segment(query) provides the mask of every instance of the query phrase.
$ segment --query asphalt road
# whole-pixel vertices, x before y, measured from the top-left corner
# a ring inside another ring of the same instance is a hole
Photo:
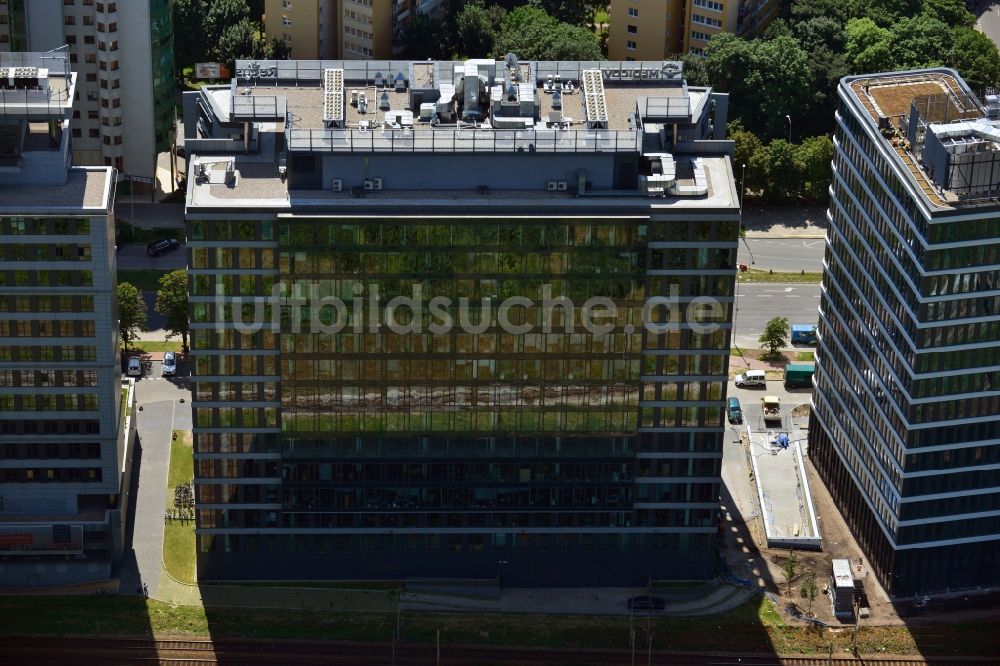
[[[136,227],[148,229],[157,228],[175,228],[181,230],[185,228],[183,205],[171,203],[150,203],[146,201],[138,201],[133,202],[127,197],[119,197],[115,203],[115,211],[116,217],[132,222],[134,220]]]
[[[750,265],[756,269],[790,272],[821,272],[826,240],[817,238],[795,239],[748,238],[739,242],[738,263]]]
[[[159,257],[151,257],[147,253],[145,244],[123,244],[117,252],[116,262],[118,270],[137,270],[146,269],[170,271],[187,267],[187,259],[186,246],[183,241],[183,236],[180,236],[181,244],[178,248]]]
[[[980,29],[1000,48],[1000,2],[996,2],[980,1],[973,12],[977,16]]]
[[[817,324],[820,292],[820,284],[755,284],[738,284],[734,343],[743,348],[760,348],[758,339],[768,320],[777,316],[787,317],[790,324]]]

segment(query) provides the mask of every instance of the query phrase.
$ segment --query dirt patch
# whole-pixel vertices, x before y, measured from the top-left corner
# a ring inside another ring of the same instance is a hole
[[[793,418],[806,418],[810,417],[811,407],[807,404],[797,406],[792,409],[791,414]]]

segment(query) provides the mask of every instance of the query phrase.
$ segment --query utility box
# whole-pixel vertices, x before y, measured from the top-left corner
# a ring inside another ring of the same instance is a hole
[[[832,564],[832,575],[830,591],[833,613],[839,619],[849,621],[854,619],[854,594],[855,588],[850,563],[847,559],[833,559]]]

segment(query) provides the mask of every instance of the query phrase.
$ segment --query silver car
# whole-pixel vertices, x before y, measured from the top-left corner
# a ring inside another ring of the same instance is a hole
[[[163,359],[161,372],[163,376],[174,376],[176,373],[176,360],[174,352],[166,352]]]

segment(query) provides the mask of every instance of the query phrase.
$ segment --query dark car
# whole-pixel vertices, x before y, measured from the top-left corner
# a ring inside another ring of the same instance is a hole
[[[158,257],[176,249],[180,246],[180,242],[175,239],[162,239],[149,243],[147,246],[147,253],[149,256]]]
[[[665,600],[661,598],[652,596],[643,595],[630,598],[627,603],[629,609],[633,611],[661,611],[665,609]]]
[[[728,420],[730,424],[743,424],[743,415],[739,399],[731,396],[727,401],[727,410]]]

